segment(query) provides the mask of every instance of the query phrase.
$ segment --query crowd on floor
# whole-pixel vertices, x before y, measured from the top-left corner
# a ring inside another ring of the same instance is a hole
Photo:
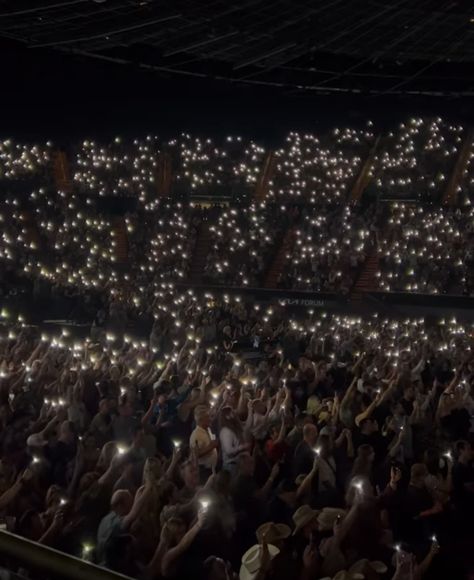
[[[134,578],[185,578],[228,579],[238,575],[242,580],[280,578],[395,579],[463,577],[472,567],[472,520],[474,504],[473,421],[474,360],[471,349],[474,326],[455,319],[429,320],[346,316],[307,311],[297,316],[283,307],[267,307],[235,298],[181,293],[163,283],[149,337],[131,337],[119,330],[113,315],[81,337],[69,326],[47,333],[5,309],[1,310],[0,350],[1,448],[0,510],[10,531]]]

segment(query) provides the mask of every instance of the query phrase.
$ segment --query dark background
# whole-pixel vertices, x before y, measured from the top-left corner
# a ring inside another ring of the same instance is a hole
[[[346,94],[317,95],[296,90],[274,89],[246,86],[235,83],[194,78],[143,70],[136,65],[122,65],[45,49],[29,49],[19,44],[1,41],[2,66],[0,96],[0,138],[13,137],[20,139],[52,139],[58,142],[66,142],[87,136],[107,138],[118,134],[136,136],[151,133],[166,137],[185,131],[214,136],[230,133],[252,137],[270,143],[293,129],[316,131],[335,126],[360,126],[368,119],[375,121],[376,130],[388,127],[413,115],[439,115],[464,124],[472,124],[473,99],[469,97],[387,96],[369,96]]]

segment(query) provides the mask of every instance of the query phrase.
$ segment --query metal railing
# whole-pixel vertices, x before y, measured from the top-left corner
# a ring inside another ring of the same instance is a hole
[[[67,554],[24,538],[6,531],[0,531],[0,568],[8,569],[13,574],[13,578],[22,578],[21,573],[17,574],[14,570],[24,569],[30,572],[29,577],[34,578],[40,574],[44,578],[60,578],[66,580],[131,580],[130,578],[120,574]]]

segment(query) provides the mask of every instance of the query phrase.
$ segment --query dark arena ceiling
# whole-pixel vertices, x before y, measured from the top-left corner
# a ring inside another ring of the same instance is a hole
[[[159,73],[226,80],[231,82],[309,91],[326,94],[355,93],[382,95],[469,95],[474,93],[474,2],[469,0],[15,0],[0,2],[0,38],[36,51],[57,50],[118,63],[129,64]]]

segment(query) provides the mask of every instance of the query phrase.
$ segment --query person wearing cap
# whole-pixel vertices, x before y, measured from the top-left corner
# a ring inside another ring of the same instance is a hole
[[[294,561],[301,565],[304,552],[306,548],[309,544],[317,545],[319,542],[318,527],[318,523],[317,519],[321,511],[312,509],[309,505],[301,505],[294,513],[292,518],[294,526],[294,529],[292,533],[292,549],[294,557]]]
[[[265,538],[267,542],[275,546],[281,550],[283,546],[286,539],[290,537],[291,533],[290,527],[284,524],[277,524],[273,522],[266,522],[257,528],[256,533],[257,539],[259,543],[262,543],[264,538]]]
[[[237,574],[233,572],[232,565],[230,562],[226,561],[222,558],[212,555],[207,558],[204,562],[203,566],[206,580],[238,580]]]
[[[256,535],[260,545],[266,542],[274,546],[279,550],[279,554],[274,558],[271,576],[273,580],[285,580],[291,577],[295,572],[295,563],[290,549],[291,543],[288,541],[291,536],[291,528],[285,524],[270,522],[266,522],[257,528]]]
[[[264,580],[272,567],[273,562],[280,552],[277,547],[264,541],[262,544],[258,544],[253,546],[246,551],[242,557],[241,561],[241,565],[239,573],[239,580]]]
[[[308,505],[301,505],[294,513],[292,518],[295,527],[291,535],[295,536],[301,533],[307,538],[309,538],[311,532],[318,529],[317,519],[321,511],[313,509]]]
[[[368,559],[362,559],[357,561],[351,566],[347,572],[349,578],[355,578],[358,574],[360,578],[378,578],[378,576],[386,573],[388,568],[385,564],[381,561],[376,560],[372,561]]]
[[[322,558],[321,573],[326,576],[331,576],[335,574],[346,567],[349,560],[346,553],[347,548],[342,544],[353,527],[357,517],[358,511],[358,504],[355,502],[348,514],[343,510],[332,508],[324,508],[318,516],[318,526],[322,533],[332,532],[332,536],[326,538],[321,542],[320,551]]]

